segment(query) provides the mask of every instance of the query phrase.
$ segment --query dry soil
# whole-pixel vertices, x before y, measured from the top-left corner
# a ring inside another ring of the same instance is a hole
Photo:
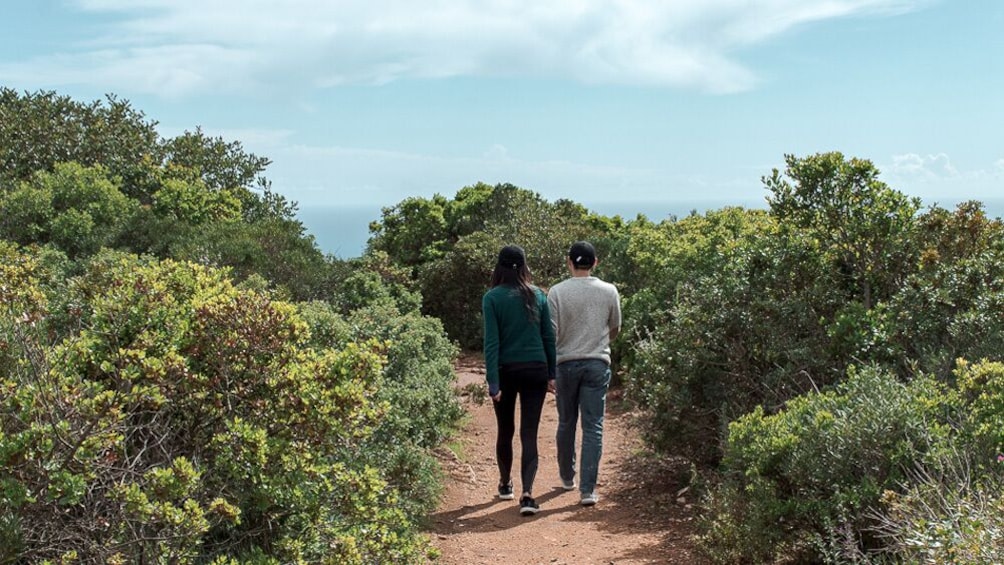
[[[494,456],[495,424],[490,399],[467,395],[464,401],[470,416],[459,435],[439,455],[447,481],[444,496],[430,519],[429,535],[441,554],[434,562],[439,565],[507,564],[588,565],[695,564],[702,563],[693,547],[693,502],[684,489],[689,475],[684,464],[646,455],[633,424],[636,415],[625,408],[616,386],[609,395],[598,489],[601,501],[593,507],[580,506],[578,490],[567,492],[560,487],[555,455],[554,438],[557,416],[553,395],[549,395],[544,406],[539,435],[540,462],[533,493],[542,510],[533,517],[521,517],[515,500],[503,501],[496,497],[498,474]],[[484,365],[477,356],[464,356],[457,364],[458,389],[472,391],[484,386]],[[519,441],[517,432],[514,448],[516,455],[514,478],[518,496]]]

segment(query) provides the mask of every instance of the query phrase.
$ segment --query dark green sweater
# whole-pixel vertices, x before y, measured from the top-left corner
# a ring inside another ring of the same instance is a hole
[[[489,290],[483,297],[482,305],[484,324],[484,352],[486,371],[486,378],[489,383],[499,383],[499,367],[507,363],[542,362],[547,364],[549,376],[553,378],[556,364],[555,337],[546,296],[541,290],[535,287],[539,317],[535,320],[529,319],[522,297],[517,288],[507,285],[499,285]]]

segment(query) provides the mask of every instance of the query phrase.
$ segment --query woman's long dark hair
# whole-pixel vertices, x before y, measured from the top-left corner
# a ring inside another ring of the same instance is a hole
[[[535,323],[539,318],[536,293],[532,283],[531,272],[524,262],[514,269],[511,265],[496,264],[491,279],[491,287],[502,285],[512,286],[521,294],[528,318]]]

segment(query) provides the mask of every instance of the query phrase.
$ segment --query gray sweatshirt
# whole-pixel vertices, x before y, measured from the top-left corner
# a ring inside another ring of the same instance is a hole
[[[601,359],[610,364],[610,334],[612,330],[619,331],[621,324],[621,316],[618,291],[615,286],[592,276],[584,277],[571,277],[551,287],[548,293],[548,301],[556,336],[557,363],[580,359]]]

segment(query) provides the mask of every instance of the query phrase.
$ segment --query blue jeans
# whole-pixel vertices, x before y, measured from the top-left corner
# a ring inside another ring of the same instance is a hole
[[[575,443],[577,421],[581,413],[582,431],[581,462],[579,477],[579,486],[582,494],[591,494],[596,487],[599,464],[602,452],[602,438],[605,412],[606,396],[611,377],[610,367],[605,361],[597,359],[584,359],[564,362],[557,366],[556,386],[557,390],[556,399],[559,417],[556,438],[559,473],[563,481],[571,481],[575,478],[576,447]]]

